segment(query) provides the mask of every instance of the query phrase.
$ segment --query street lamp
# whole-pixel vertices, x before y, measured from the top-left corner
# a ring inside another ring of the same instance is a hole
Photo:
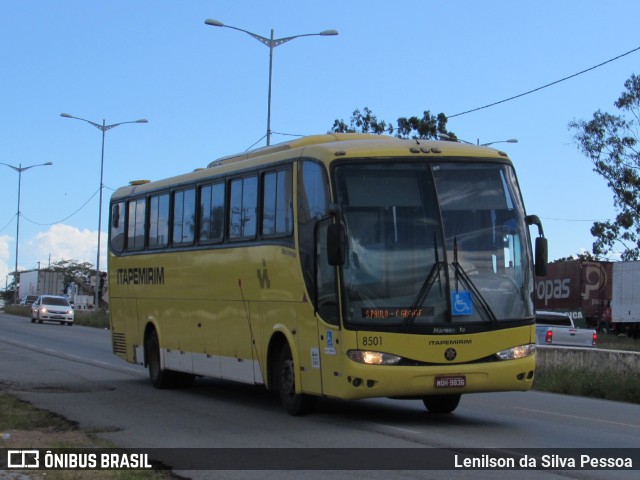
[[[207,19],[204,23],[209,26],[224,27],[243,32],[249,35],[269,48],[269,73],[268,96],[268,105],[267,124],[266,143],[269,147],[271,132],[270,126],[271,116],[271,103],[272,79],[273,49],[278,46],[297,38],[309,36],[333,36],[338,35],[338,31],[332,29],[323,31],[319,33],[303,34],[276,39],[274,39],[274,29],[271,29],[271,34],[270,38],[266,38],[259,35],[240,28],[224,24],[224,23],[214,19]]]
[[[498,141],[495,141],[481,144],[481,146],[487,146],[499,143],[518,143],[518,140],[514,138],[510,139]],[[479,138],[478,141],[478,145],[480,145],[479,142]]]
[[[14,302],[18,304],[18,266],[19,244],[20,214],[21,215],[20,209],[21,189],[21,178],[22,172],[38,166],[49,166],[54,164],[52,162],[48,162],[41,164],[32,165],[24,167],[20,164],[17,167],[12,165],[0,162],[0,164],[4,165],[18,172],[18,187],[17,210],[16,242],[15,251],[15,262],[14,285]]]
[[[144,119],[140,119],[132,121],[128,121],[107,125],[104,119],[101,124],[82,118],[73,116],[67,113],[61,113],[60,116],[66,118],[74,119],[83,121],[101,130],[102,134],[102,142],[100,176],[99,199],[98,233],[97,255],[96,266],[95,292],[94,305],[97,310],[99,306],[99,300],[98,296],[100,276],[100,269],[101,221],[102,211],[103,189],[104,154],[105,140],[105,132],[111,129],[124,124],[137,123],[148,123],[148,120]]]

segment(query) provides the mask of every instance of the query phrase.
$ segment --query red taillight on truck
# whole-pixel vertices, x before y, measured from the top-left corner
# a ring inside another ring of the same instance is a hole
[[[553,336],[553,331],[551,330],[547,330],[545,337],[545,343],[548,345],[552,344]]]
[[[597,338],[597,334],[594,330],[594,332],[592,336],[592,346],[596,347]]]

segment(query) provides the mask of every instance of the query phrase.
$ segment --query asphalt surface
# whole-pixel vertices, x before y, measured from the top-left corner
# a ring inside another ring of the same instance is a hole
[[[321,456],[327,455],[327,466],[336,465],[333,448],[363,463],[347,471],[281,470],[259,471],[241,470],[251,460],[237,460],[237,470],[217,471],[179,471],[180,475],[190,478],[251,478],[278,479],[353,478],[392,479],[495,478],[545,479],[560,478],[637,478],[637,471],[619,470],[470,470],[462,467],[453,471],[431,470],[374,470],[382,455],[393,455],[393,449],[437,448],[443,455],[467,449],[492,449],[496,452],[526,454],[529,449],[541,448],[562,458],[570,452],[586,453],[595,448],[608,448],[614,453],[627,448],[639,456],[640,438],[640,405],[536,392],[491,393],[463,396],[460,406],[453,415],[434,415],[427,413],[421,401],[374,399],[354,402],[320,399],[315,413],[302,417],[290,417],[282,409],[277,398],[260,387],[209,379],[198,379],[193,388],[186,390],[156,390],[150,385],[146,370],[139,366],[127,364],[111,353],[110,331],[77,326],[69,327],[52,324],[31,324],[28,318],[0,314],[0,386],[37,406],[60,414],[122,447],[167,449],[158,453],[183,452],[192,449],[215,449],[203,452],[216,453],[219,448],[257,448],[276,448],[275,453],[293,462],[299,457],[293,449],[304,448]],[[239,452],[230,450],[231,457]]]

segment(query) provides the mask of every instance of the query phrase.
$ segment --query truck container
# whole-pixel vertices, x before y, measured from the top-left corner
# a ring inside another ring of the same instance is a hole
[[[52,270],[34,270],[20,273],[19,290],[19,298],[22,299],[28,295],[64,295],[64,273]]]
[[[566,313],[570,315],[577,327],[598,327],[612,296],[612,262],[571,260],[548,263],[546,276],[536,278],[536,309],[549,311]]]
[[[613,264],[613,285],[611,301],[611,315],[609,328],[618,333],[626,333],[634,337],[640,336],[640,261],[630,261],[628,262],[619,262]]]

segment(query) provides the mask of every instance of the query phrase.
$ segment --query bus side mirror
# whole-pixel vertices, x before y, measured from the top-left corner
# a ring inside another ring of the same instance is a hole
[[[547,272],[548,252],[548,244],[547,240],[544,236],[544,234],[541,221],[537,215],[529,215],[525,217],[527,225],[531,226],[533,225],[537,226],[539,235],[536,239],[535,244],[535,274],[538,276],[546,276]]]
[[[537,237],[535,243],[535,274],[538,276],[546,276],[547,272],[548,243],[546,237]]]
[[[346,250],[346,235],[344,225],[341,223],[335,223],[328,226],[327,233],[327,256],[329,265],[334,266],[341,266],[345,264]]]

